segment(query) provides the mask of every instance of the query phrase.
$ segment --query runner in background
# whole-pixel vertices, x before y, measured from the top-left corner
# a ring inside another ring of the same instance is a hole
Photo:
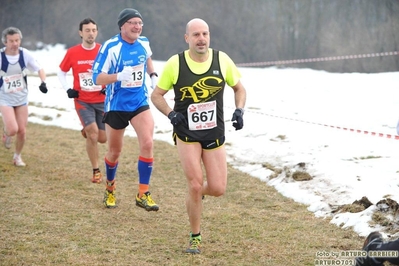
[[[29,71],[37,72],[41,81],[39,88],[42,93],[47,93],[47,87],[45,82],[46,76],[44,70],[29,51],[25,48],[20,47],[23,36],[20,30],[14,27],[10,27],[3,30],[1,38],[5,47],[0,50],[1,54],[0,61],[0,114],[1,112],[4,127],[2,140],[5,148],[10,149],[12,145],[12,137],[16,135],[15,150],[13,160],[14,165],[19,166],[26,166],[21,157],[21,153],[25,143],[26,137],[26,129],[28,121],[28,92],[27,75]]]
[[[106,143],[105,125],[102,121],[104,110],[104,102],[105,96],[102,92],[103,87],[94,84],[92,74],[92,65],[101,45],[95,42],[98,32],[98,28],[96,22],[90,18],[86,18],[79,23],[79,32],[82,42],[68,49],[65,56],[60,64],[60,69],[58,73],[58,77],[64,90],[67,92],[68,97],[74,99],[75,109],[83,127],[81,131],[86,140],[86,149],[93,171],[91,181],[94,183],[102,183],[102,175],[99,166],[99,158],[98,143]],[[72,68],[73,78],[73,88],[67,81],[67,72]]]

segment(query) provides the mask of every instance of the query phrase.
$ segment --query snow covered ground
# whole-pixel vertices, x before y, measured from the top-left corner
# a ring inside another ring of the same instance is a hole
[[[241,67],[242,81],[246,88],[248,95],[243,130],[235,131],[231,124],[230,119],[235,108],[232,91],[228,86],[225,91],[225,112],[228,161],[233,166],[274,187],[285,196],[307,205],[309,210],[319,217],[332,217],[331,222],[344,227],[352,227],[360,235],[365,236],[377,229],[393,235],[396,231],[377,225],[372,227],[369,223],[374,212],[378,211],[377,201],[389,198],[399,202],[399,139],[395,139],[397,122],[399,117],[399,72],[372,74],[351,73],[340,74],[308,69],[248,68]],[[79,130],[81,126],[74,109],[73,102],[61,87],[55,74],[66,50],[63,45],[55,45],[47,49],[33,52],[48,73],[47,84],[50,91],[45,95],[38,90],[39,78],[29,77],[30,95],[30,122]],[[154,138],[171,143],[171,126],[167,118],[153,108],[156,128]],[[352,203],[365,196],[374,204],[362,212],[354,213],[344,212],[332,213],[336,206]],[[313,178],[308,181],[296,181],[291,177],[294,171],[306,172]],[[164,62],[155,61],[156,70],[161,73]],[[132,136],[136,135],[130,126],[126,134]],[[272,178],[276,169],[281,169],[281,173]],[[386,216],[396,222],[391,213],[387,212]],[[169,100],[172,106],[172,94],[168,93]],[[375,135],[366,132],[381,133]]]

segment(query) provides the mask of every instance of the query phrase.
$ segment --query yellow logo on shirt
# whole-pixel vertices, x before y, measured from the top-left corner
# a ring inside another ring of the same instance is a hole
[[[180,88],[181,94],[182,92],[181,102],[185,99],[192,98],[194,103],[202,102],[206,101],[211,98],[221,90],[222,90],[222,86],[220,85],[223,81],[223,79],[217,77],[213,77],[211,76],[209,77],[205,77],[200,79],[191,86],[188,86]]]

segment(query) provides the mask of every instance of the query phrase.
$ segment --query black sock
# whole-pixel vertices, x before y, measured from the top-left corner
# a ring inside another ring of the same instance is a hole
[[[201,235],[200,233],[196,234],[191,234],[191,237],[197,237]]]

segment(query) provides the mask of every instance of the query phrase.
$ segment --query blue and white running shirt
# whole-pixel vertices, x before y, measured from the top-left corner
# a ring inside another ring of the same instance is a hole
[[[147,64],[147,59],[151,57],[152,53],[148,39],[142,35],[132,44],[128,43],[122,39],[119,33],[103,44],[93,63],[93,80],[96,81],[98,76],[101,72],[111,74],[120,73],[126,65],[133,67],[132,80],[128,82],[124,81],[119,81],[109,84],[106,88],[106,98],[104,104],[104,112],[115,111],[125,111],[132,112],[144,105],[148,105],[148,90],[145,83]]]

